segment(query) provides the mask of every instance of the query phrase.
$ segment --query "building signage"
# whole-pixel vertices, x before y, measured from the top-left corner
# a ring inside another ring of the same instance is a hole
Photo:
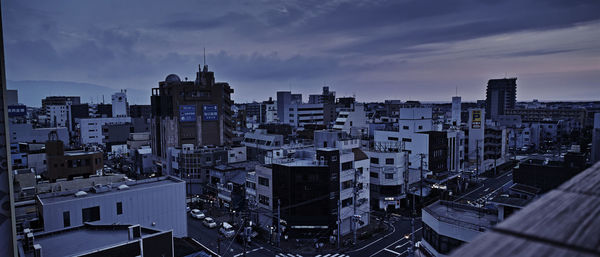
[[[480,129],[481,127],[481,110],[473,110],[471,114],[472,116],[472,125],[471,123],[472,129]]]
[[[181,105],[179,106],[180,122],[195,122],[196,120],[196,106],[194,105]]]
[[[218,119],[218,106],[216,105],[203,105],[203,120],[206,121],[217,121]]]

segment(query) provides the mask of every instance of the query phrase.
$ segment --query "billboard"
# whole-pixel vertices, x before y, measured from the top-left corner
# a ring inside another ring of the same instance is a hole
[[[471,118],[472,122],[471,127],[472,125],[472,129],[480,129],[481,127],[481,110],[472,110],[471,114],[472,116]]]
[[[179,108],[179,112],[180,122],[195,122],[196,120],[196,106],[194,105],[180,105]]]
[[[216,105],[203,105],[203,121],[217,121],[218,119],[218,106]]]

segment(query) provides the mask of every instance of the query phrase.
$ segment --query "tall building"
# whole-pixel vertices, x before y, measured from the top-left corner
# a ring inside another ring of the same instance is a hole
[[[488,81],[487,89],[486,94],[486,119],[493,119],[497,116],[506,114],[506,109],[515,109],[516,99],[516,82],[517,78],[506,78],[502,79],[492,79]]]
[[[41,100],[42,104],[42,109],[46,115],[49,111],[48,106],[55,105],[64,105],[62,106],[71,105],[76,105],[80,104],[80,97],[78,96],[49,96]]]
[[[152,107],[152,120],[151,129],[153,154],[166,159],[168,147],[179,147],[184,144],[192,144],[196,146],[207,145],[228,145],[232,143],[233,136],[232,109],[233,102],[230,97],[234,90],[225,82],[215,82],[214,73],[208,70],[208,66],[204,65],[197,73],[195,81],[183,81],[175,74],[168,75],[164,81],[159,82],[159,87],[152,89],[151,103]]]
[[[278,91],[277,94],[277,115],[281,123],[288,123],[289,111],[289,106],[293,104],[301,104],[302,102],[302,95],[300,94],[293,94],[289,91]]]
[[[452,108],[451,125],[459,127],[461,123],[461,97],[459,96],[454,96],[456,97],[452,97]]]
[[[120,90],[122,91],[116,93],[112,95],[112,117],[127,117],[129,113],[127,112],[129,111],[126,93],[126,90]]]
[[[465,149],[470,164],[477,164],[478,166],[482,166],[482,164],[484,153],[484,141],[485,123],[483,118],[481,118],[485,115],[485,111],[482,109],[470,109],[469,114],[468,129],[465,131],[468,132],[468,136],[466,138],[468,142],[466,144],[467,149]]]

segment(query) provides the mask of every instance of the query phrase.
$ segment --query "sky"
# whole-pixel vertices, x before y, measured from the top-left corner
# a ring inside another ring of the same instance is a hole
[[[339,97],[356,95],[358,101],[382,101],[386,99],[433,101],[447,101],[458,92],[466,102],[484,98],[487,79],[517,76],[517,100],[600,100],[600,0],[533,0],[385,1],[258,0],[244,1],[206,0],[132,1],[29,0],[25,1],[1,1],[5,46],[6,77],[11,81],[57,81],[96,84],[114,89],[127,88],[137,93],[138,104],[148,104],[152,89],[171,72],[192,80],[206,53],[206,61],[218,81],[229,82],[235,91],[232,97],[237,102],[262,101],[282,90],[307,94],[320,92],[322,86],[329,86]],[[21,89],[19,94],[36,93]]]

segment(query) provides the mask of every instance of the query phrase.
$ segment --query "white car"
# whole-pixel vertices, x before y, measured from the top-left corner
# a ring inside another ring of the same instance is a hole
[[[215,228],[217,227],[217,223],[211,218],[210,217],[206,217],[203,221],[203,225],[209,228]]]
[[[205,214],[200,211],[201,210],[196,209],[192,209],[190,212],[191,216],[196,219],[203,219],[205,218]]]
[[[227,222],[223,222],[221,227],[219,230],[220,233],[227,238],[230,238],[234,236],[235,234],[235,230],[234,232],[233,226],[232,226],[228,223]]]

